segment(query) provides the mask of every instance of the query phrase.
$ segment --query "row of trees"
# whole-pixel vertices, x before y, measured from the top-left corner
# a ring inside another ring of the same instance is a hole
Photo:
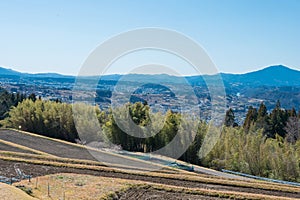
[[[267,110],[266,106],[262,102],[258,110],[258,112],[256,108],[250,107],[245,120],[244,125],[243,125],[247,132],[249,130],[251,126],[256,126],[256,128],[263,128],[264,130],[264,135],[266,135],[271,138],[275,138],[276,134],[280,135],[281,137],[285,137],[287,133],[286,128],[287,123],[289,119],[293,118],[297,118],[297,115],[295,109],[289,110],[282,109],[279,101],[278,101],[275,108],[271,111],[273,112],[268,113]]]
[[[275,107],[269,114],[266,107],[263,101],[257,111],[257,109],[251,106],[250,106],[246,115],[246,118],[242,126],[247,133],[251,128],[258,129],[263,129],[263,134],[269,138],[275,138],[277,134],[285,139],[287,137],[289,142],[295,142],[299,137],[299,124],[300,112],[298,116],[295,109],[288,110],[281,108],[280,102],[278,100]],[[230,108],[226,113],[224,124],[227,127],[236,127],[239,125],[235,122],[234,111]]]

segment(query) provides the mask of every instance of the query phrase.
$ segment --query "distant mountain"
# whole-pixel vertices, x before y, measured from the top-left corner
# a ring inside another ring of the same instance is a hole
[[[282,65],[278,65],[265,68],[261,70],[243,74],[230,74],[222,73],[214,75],[192,76],[183,77],[173,76],[165,74],[157,74],[153,75],[145,74],[133,74],[123,75],[117,74],[109,75],[105,75],[101,77],[101,81],[115,81],[113,82],[121,81],[130,82],[153,83],[165,83],[180,84],[188,82],[192,85],[204,85],[206,80],[212,81],[216,80],[220,77],[222,77],[225,86],[228,87],[234,85],[251,87],[264,86],[300,86],[300,71],[294,70]],[[63,75],[55,73],[39,73],[35,74],[25,73],[18,72],[13,70],[0,67],[0,76],[18,76],[34,78],[50,78],[71,79],[75,79],[75,76]],[[98,78],[96,75],[89,78]]]
[[[13,76],[26,77],[43,78],[70,78],[75,76],[64,75],[56,73],[34,73],[36,74],[30,73],[24,73],[2,67],[0,67],[0,76]]]
[[[15,71],[14,70],[1,67],[0,68],[0,76],[3,75],[18,76],[19,76],[23,73]]]
[[[234,84],[239,84],[251,86],[300,86],[300,71],[294,70],[282,65],[275,65],[277,66],[272,66],[256,71],[244,74],[221,74],[222,78],[225,83]]]
[[[164,74],[154,75],[134,74],[130,74],[123,76],[119,76],[118,80],[132,81],[141,82],[172,83],[177,84],[181,84],[187,82],[194,86],[197,85],[204,85],[206,80],[212,83],[217,82],[218,78],[222,78],[224,83],[225,87],[228,87],[234,85],[251,87],[264,86],[277,86],[275,87],[284,86],[300,86],[300,71],[294,70],[282,65],[277,65],[265,68],[261,70],[243,74],[230,74],[222,73],[214,75],[192,76],[180,77],[172,76]]]
[[[64,75],[56,73],[37,73],[35,74],[27,74],[27,76],[30,76],[42,78],[44,77],[49,78],[71,78],[75,76],[65,75]]]

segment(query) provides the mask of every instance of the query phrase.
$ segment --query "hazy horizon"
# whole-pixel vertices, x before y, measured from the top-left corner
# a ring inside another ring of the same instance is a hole
[[[102,75],[124,75],[131,74],[150,75],[166,75],[164,74],[171,76],[189,76],[208,75],[216,75],[214,74],[192,74],[188,75],[176,74],[172,74],[165,72],[151,73],[140,72],[136,73],[106,73]],[[4,68],[10,70],[12,70],[18,72],[32,74],[42,74],[47,73],[52,74],[57,74],[67,76],[75,76],[79,74],[72,75],[74,74],[65,74],[57,72],[50,71],[38,72],[21,71],[7,66],[0,66],[0,68]],[[238,73],[222,72],[218,72],[221,73],[228,74],[232,74],[236,75],[249,73],[254,72],[265,69],[265,68],[277,66],[283,66],[288,68],[292,70],[295,70],[300,71],[300,70],[292,67],[281,64],[277,64],[273,65],[270,65],[258,68],[251,71],[247,71],[243,73]],[[92,76],[94,75],[90,75],[88,76]],[[93,76],[97,76],[99,75],[95,75]]]

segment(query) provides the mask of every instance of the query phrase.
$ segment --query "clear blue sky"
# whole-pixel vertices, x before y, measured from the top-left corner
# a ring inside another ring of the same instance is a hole
[[[49,1],[39,0],[9,0],[0,2],[0,65],[21,71],[32,72],[57,72],[65,74],[77,74],[82,64],[92,50],[105,40],[116,34],[136,28],[149,27],[158,27],[172,29],[185,34],[195,40],[204,47],[221,72],[239,73],[250,71],[274,64],[283,64],[296,69],[300,69],[300,0],[294,0],[212,0],[205,1],[197,0],[193,1],[185,0],[95,0],[67,1],[53,0]]]

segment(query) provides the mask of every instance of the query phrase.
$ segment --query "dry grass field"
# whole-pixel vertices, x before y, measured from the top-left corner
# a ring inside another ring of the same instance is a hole
[[[1,200],[36,200],[36,198],[33,198],[33,197],[26,194],[26,193],[19,189],[13,186],[8,185],[3,183],[0,183],[0,194]]]

